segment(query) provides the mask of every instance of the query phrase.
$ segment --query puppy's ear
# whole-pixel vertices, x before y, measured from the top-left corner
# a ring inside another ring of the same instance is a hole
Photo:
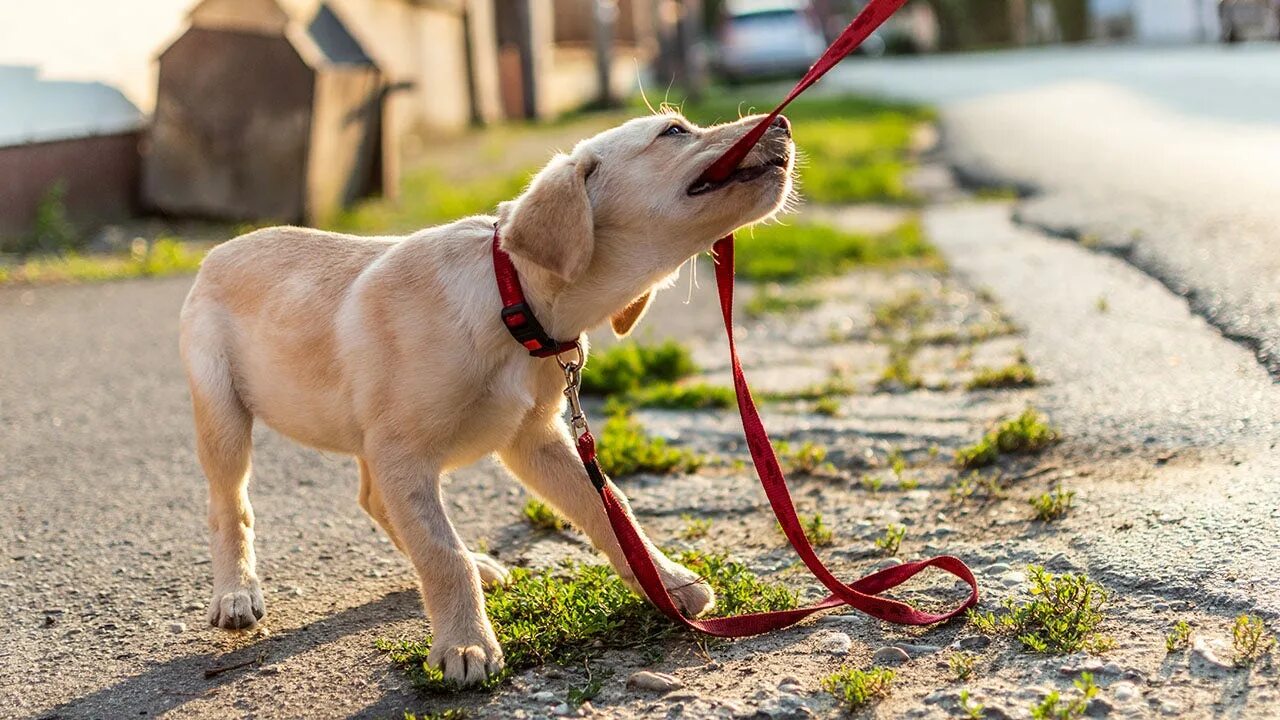
[[[512,204],[501,232],[502,249],[550,271],[568,282],[577,278],[589,265],[594,245],[594,227],[593,212],[586,189],[586,180],[599,161],[592,157],[577,160],[562,154],[557,156],[535,177],[527,190]]]
[[[610,317],[610,323],[615,335],[620,338],[629,334],[634,327],[644,315],[651,303],[654,291],[650,289],[634,300],[621,310]]]

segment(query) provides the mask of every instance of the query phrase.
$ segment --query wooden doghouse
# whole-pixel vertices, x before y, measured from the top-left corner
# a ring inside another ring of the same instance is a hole
[[[396,164],[384,161],[383,100],[387,90],[383,74],[329,4],[319,4],[308,18],[295,18],[274,0],[204,0],[191,11],[187,30],[160,54],[157,102],[143,169],[143,200],[154,209],[165,213],[226,219],[316,223],[360,196],[395,186],[395,178],[385,176]]]

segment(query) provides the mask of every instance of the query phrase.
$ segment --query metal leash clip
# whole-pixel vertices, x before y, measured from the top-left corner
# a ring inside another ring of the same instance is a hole
[[[566,386],[564,392],[570,406],[571,414],[570,423],[575,441],[589,431],[587,420],[582,408],[580,400],[581,372],[585,364],[585,355],[580,343],[575,341],[574,346],[577,356],[576,360],[565,361],[558,352],[555,357],[564,374]]]

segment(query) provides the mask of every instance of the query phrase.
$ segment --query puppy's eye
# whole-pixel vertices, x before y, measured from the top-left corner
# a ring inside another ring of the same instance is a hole
[[[685,127],[677,123],[674,123],[669,126],[660,133],[659,137],[675,136],[676,135],[688,134],[689,130]]]

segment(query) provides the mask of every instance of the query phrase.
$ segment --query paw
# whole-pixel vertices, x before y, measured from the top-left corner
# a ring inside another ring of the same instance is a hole
[[[471,556],[479,574],[482,586],[487,589],[507,584],[510,579],[510,574],[506,567],[492,557],[484,553],[472,552]]]
[[[696,617],[710,610],[715,604],[715,594],[708,582],[692,571],[672,562],[670,568],[662,568],[664,583],[678,608],[687,616]]]
[[[224,591],[215,591],[208,613],[209,623],[214,627],[232,630],[237,630],[251,628],[265,616],[265,605],[259,583],[255,580],[246,587],[234,587]]]
[[[502,651],[492,630],[487,626],[473,638],[461,639],[452,639],[444,635],[438,635],[432,644],[432,649],[428,657],[428,665],[441,670],[444,680],[463,686],[468,686],[480,683],[501,671],[504,666],[504,659]]]

